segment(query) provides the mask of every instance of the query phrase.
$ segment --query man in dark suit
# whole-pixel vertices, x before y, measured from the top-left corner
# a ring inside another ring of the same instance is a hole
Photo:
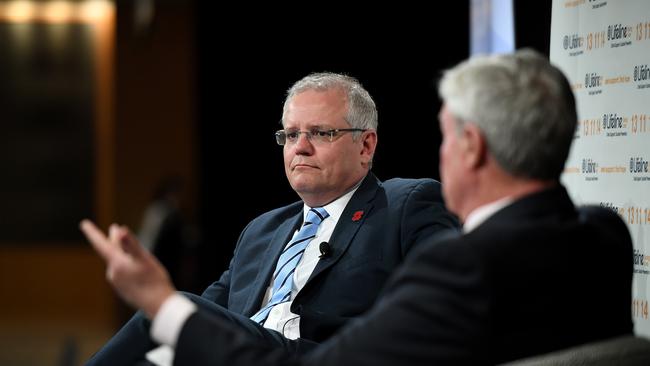
[[[125,228],[115,228],[110,240],[88,222],[82,223],[82,228],[111,271],[125,276],[112,281],[121,295],[157,322],[172,322],[176,333],[152,332],[152,337],[176,348],[175,365],[389,365],[457,365],[496,364],[632,332],[631,308],[632,244],[626,225],[615,212],[599,207],[576,208],[559,181],[578,120],[571,86],[559,70],[534,51],[520,51],[515,54],[473,58],[446,72],[439,86],[444,104],[439,116],[443,139],[439,153],[444,195],[450,209],[464,221],[463,235],[434,239],[414,250],[391,278],[378,301],[366,315],[354,321],[312,352],[299,356],[260,343],[222,319],[195,308],[181,314],[167,310],[167,303],[185,300],[175,292],[154,258],[141,249]],[[151,281],[145,286],[132,283],[135,278]]]
[[[228,270],[199,297],[185,294],[205,309],[274,347],[283,346],[290,352],[302,352],[325,340],[349,320],[357,317],[371,307],[387,279],[409,251],[429,236],[458,226],[457,219],[444,208],[439,183],[429,179],[392,179],[382,183],[370,171],[377,140],[377,112],[371,97],[355,79],[338,74],[325,73],[310,75],[299,81],[289,90],[284,107],[282,129],[276,133],[276,141],[283,147],[286,176],[302,201],[268,212],[251,221],[241,234]],[[90,360],[89,365],[127,365],[136,362],[157,345],[149,339],[149,322],[139,313],[132,319]],[[289,256],[295,266],[285,278],[282,274],[283,266],[283,249],[291,246],[309,212],[315,208],[325,210],[326,216],[312,237],[303,243],[308,243],[295,257]],[[284,299],[276,301],[275,281],[286,284],[286,293],[277,288]],[[166,352],[159,348],[147,354],[153,362]]]

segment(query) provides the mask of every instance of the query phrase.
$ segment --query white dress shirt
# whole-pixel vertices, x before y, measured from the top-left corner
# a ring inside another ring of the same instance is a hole
[[[329,204],[323,206],[329,215],[319,226],[315,236],[306,247],[305,251],[294,272],[291,301],[279,304],[273,307],[263,327],[275,330],[283,334],[287,339],[295,339],[300,337],[300,317],[289,310],[297,293],[303,288],[317,264],[319,260],[320,252],[319,246],[321,242],[329,240],[343,211],[354,193],[359,187],[360,183],[350,191]],[[150,332],[152,339],[163,345],[146,353],[146,358],[156,365],[166,366],[173,363],[173,348],[176,344],[181,329],[186,321],[196,310],[196,305],[180,294],[175,294],[164,302],[156,316],[153,320]],[[272,294],[272,283],[270,283],[260,306],[265,306]],[[303,211],[303,223],[310,208],[304,204]],[[297,229],[292,237],[298,233]]]
[[[329,217],[322,221],[317,230],[316,235],[307,246],[303,255],[296,268],[293,278],[293,284],[291,292],[291,301],[285,302],[277,305],[272,308],[267,319],[263,327],[275,330],[283,334],[287,339],[295,339],[300,337],[299,325],[300,319],[298,315],[291,312],[290,307],[298,292],[303,288],[317,264],[319,260],[320,252],[319,246],[323,241],[328,242],[343,211],[356,190],[356,188],[323,207],[328,212]],[[265,295],[262,300],[261,307],[267,304],[272,294],[272,281],[267,288]],[[310,208],[305,205],[303,209],[303,223]],[[293,237],[297,234],[298,230],[295,230]]]
[[[467,233],[473,230],[485,221],[494,214],[506,206],[513,202],[512,198],[506,197],[482,206],[480,206],[473,210],[467,217],[463,225],[463,232]]]

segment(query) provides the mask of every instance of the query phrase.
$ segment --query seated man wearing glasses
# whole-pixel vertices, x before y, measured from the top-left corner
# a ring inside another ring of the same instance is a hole
[[[282,129],[275,133],[277,143],[283,147],[285,171],[289,183],[302,200],[263,214],[249,223],[241,234],[228,270],[199,297],[187,295],[200,306],[233,323],[270,345],[301,353],[324,341],[348,321],[364,313],[374,302],[388,277],[410,251],[432,235],[458,227],[457,219],[445,209],[439,183],[430,179],[392,179],[381,183],[370,171],[377,142],[377,111],[372,98],[356,79],[347,76],[329,73],[319,73],[306,76],[290,88],[283,107]],[[148,320],[139,312],[111,341],[90,360],[89,365],[128,365],[141,361],[146,353],[151,361],[166,351],[158,349],[148,352],[157,346],[150,341]],[[153,323],[153,332],[166,325]]]

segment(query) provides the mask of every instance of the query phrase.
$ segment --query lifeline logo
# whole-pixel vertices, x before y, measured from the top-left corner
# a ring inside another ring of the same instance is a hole
[[[650,274],[650,270],[648,270],[648,265],[650,262],[650,256],[649,256],[642,252],[635,248],[633,257],[634,259],[634,273],[649,274]]]
[[[630,172],[633,173],[647,173],[648,171],[648,161],[640,157],[631,157],[630,160]]]
[[[604,113],[602,119],[602,128],[606,133],[606,137],[612,137],[627,136],[627,118],[624,118],[616,113]]]
[[[583,53],[584,37],[580,36],[577,34],[570,35],[565,35],[563,39],[563,45],[565,50],[573,50],[568,54],[571,56],[575,56],[579,55]]]
[[[641,89],[650,88],[650,83],[640,84],[643,82],[647,82],[650,78],[650,69],[646,63],[642,65],[638,65],[634,66],[633,76],[633,80],[639,83],[636,88]]]
[[[640,175],[648,173],[648,161],[641,157],[631,157],[629,163],[629,172],[634,175],[633,178],[634,181],[650,181],[650,176],[646,175]]]
[[[592,175],[593,176],[586,176],[585,179],[587,181],[597,181],[598,177],[593,175],[597,173],[598,169],[598,164],[590,158],[583,158],[582,161],[582,167],[581,172],[584,174]]]
[[[595,72],[590,72],[592,73],[586,73],[585,76],[585,88],[587,89],[591,89],[593,90],[589,90],[589,95],[594,95],[602,93],[602,89],[601,89],[603,77]],[[593,89],[596,88],[598,89]]]
[[[633,28],[632,26],[625,26],[619,23],[614,25],[609,25],[607,29],[607,40],[612,42],[610,47],[613,48],[631,45],[632,32]]]

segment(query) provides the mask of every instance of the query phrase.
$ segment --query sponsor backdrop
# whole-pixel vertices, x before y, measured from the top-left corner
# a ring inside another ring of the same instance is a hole
[[[632,311],[637,334],[650,335],[650,280],[650,173],[649,169],[650,151],[650,0],[554,0],[552,12],[550,59],[568,75],[578,102],[579,123],[575,133],[573,147],[562,178],[574,199],[579,203],[600,205],[616,211],[628,224],[634,243],[634,275]],[[585,308],[609,294],[597,293],[583,301]]]

